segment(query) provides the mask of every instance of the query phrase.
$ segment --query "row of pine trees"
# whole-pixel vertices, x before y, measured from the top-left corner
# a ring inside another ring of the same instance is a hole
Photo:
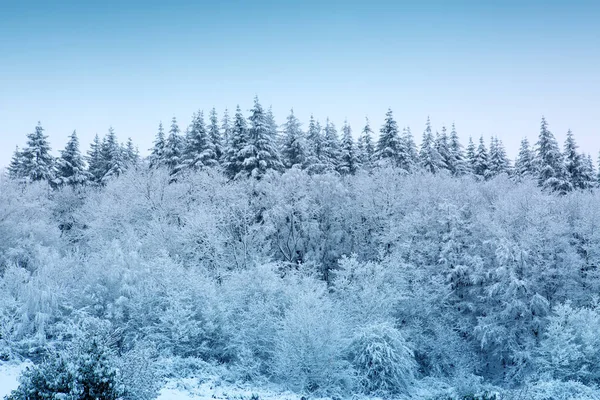
[[[579,152],[572,132],[568,131],[563,152],[543,117],[537,142],[533,148],[525,137],[522,141],[514,166],[507,156],[503,143],[498,137],[492,137],[488,149],[482,135],[476,145],[470,137],[466,150],[460,142],[453,123],[449,134],[445,126],[434,134],[428,118],[419,149],[408,126],[401,131],[389,108],[376,141],[368,120],[355,143],[349,123],[344,122],[340,137],[334,124],[328,118],[323,126],[311,116],[306,132],[292,110],[279,130],[271,109],[265,110],[256,97],[248,119],[238,106],[232,119],[226,110],[220,122],[214,107],[206,123],[202,110],[194,114],[190,125],[183,135],[174,117],[167,135],[161,123],[149,157],[143,161],[130,138],[125,144],[119,143],[112,127],[102,140],[96,135],[85,158],[80,152],[77,134],[73,132],[65,148],[56,160],[52,155],[48,140],[40,123],[27,138],[27,145],[21,151],[17,147],[8,169],[9,178],[25,181],[47,181],[55,187],[67,185],[100,184],[118,176],[128,168],[144,161],[152,168],[161,167],[167,168],[174,179],[185,171],[219,167],[231,180],[251,177],[259,179],[270,170],[281,171],[287,168],[302,168],[313,174],[336,172],[343,175],[354,174],[360,170],[371,171],[379,167],[388,166],[401,169],[409,173],[421,170],[433,173],[445,172],[454,176],[473,175],[480,179],[489,179],[502,174],[506,174],[517,179],[536,179],[540,186],[563,193],[576,189],[588,189],[599,185],[600,173],[596,174],[591,156]]]

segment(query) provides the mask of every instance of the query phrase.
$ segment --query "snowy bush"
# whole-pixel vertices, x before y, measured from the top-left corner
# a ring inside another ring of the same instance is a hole
[[[146,400],[155,398],[164,383],[164,378],[161,374],[156,363],[156,355],[155,346],[150,345],[138,344],[137,346],[116,359],[115,363],[119,371],[119,381],[123,389],[123,399],[128,400]]]
[[[380,324],[367,327],[357,334],[350,347],[352,363],[358,375],[359,383],[366,393],[408,393],[415,379],[417,368],[413,353],[401,333],[390,324]]]

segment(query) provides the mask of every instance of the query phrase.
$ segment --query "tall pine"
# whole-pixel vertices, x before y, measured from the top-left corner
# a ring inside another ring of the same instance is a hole
[[[27,135],[27,145],[21,153],[22,161],[22,172],[24,177],[31,181],[52,180],[54,173],[54,159],[50,153],[51,149],[48,140],[48,136],[44,135],[44,130],[39,121],[34,132]]]
[[[344,175],[354,175],[359,168],[359,161],[356,150],[352,135],[352,130],[346,119],[343,126],[342,131],[341,149],[340,162],[338,168],[338,172]]]
[[[64,150],[60,150],[60,156],[57,161],[56,176],[54,182],[59,185],[66,185],[73,186],[86,184],[92,177],[90,173],[86,170],[84,160],[80,152],[78,138],[75,130],[69,138]]]
[[[293,109],[291,109],[283,128],[283,142],[281,156],[285,167],[288,168],[296,167],[301,168],[305,166],[307,157],[306,144],[303,132],[301,128],[301,123],[295,115]]]

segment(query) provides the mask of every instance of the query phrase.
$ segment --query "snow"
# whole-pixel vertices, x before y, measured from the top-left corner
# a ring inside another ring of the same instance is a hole
[[[11,391],[17,388],[19,384],[18,378],[21,373],[29,364],[27,363],[22,363],[18,364],[12,363],[4,363],[0,362],[0,399],[3,399],[7,395],[11,393]]]

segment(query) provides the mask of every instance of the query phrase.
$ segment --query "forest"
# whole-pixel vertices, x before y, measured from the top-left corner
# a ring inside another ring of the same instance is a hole
[[[368,120],[355,141],[347,122],[338,133],[333,122],[320,123],[311,118],[305,130],[292,111],[283,126],[278,127],[272,113],[256,99],[248,117],[238,107],[233,117],[198,111],[183,134],[174,118],[167,134],[160,124],[151,153],[143,158],[130,139],[122,145],[112,127],[103,139],[96,137],[85,157],[75,131],[56,159],[40,123],[28,136],[26,146],[17,150],[0,184],[0,362],[28,362],[17,387],[6,399],[156,399],[167,381],[190,378],[281,389],[305,398],[462,399],[600,399],[600,357],[600,197],[597,174],[590,156],[579,151],[571,131],[561,147],[543,117],[533,145],[525,137],[513,164],[499,137],[461,145],[455,125],[435,132],[428,120],[418,147],[409,128],[400,129],[390,109],[376,138]]]

